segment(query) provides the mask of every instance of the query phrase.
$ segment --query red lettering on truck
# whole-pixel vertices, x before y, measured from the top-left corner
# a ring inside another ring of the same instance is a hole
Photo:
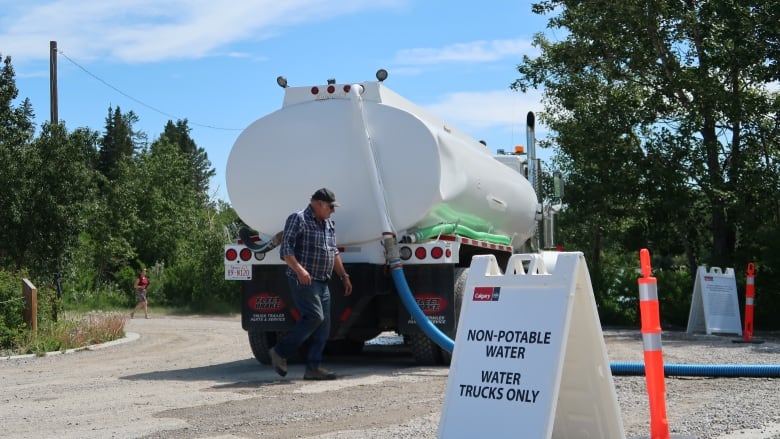
[[[444,297],[433,294],[418,294],[414,296],[417,303],[425,315],[430,315],[439,314],[443,312],[447,309],[448,303]]]
[[[261,313],[272,313],[279,312],[286,307],[284,300],[278,295],[267,293],[260,293],[249,297],[247,304],[249,309]]]

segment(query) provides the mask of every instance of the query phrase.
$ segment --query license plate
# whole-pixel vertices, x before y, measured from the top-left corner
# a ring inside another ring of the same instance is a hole
[[[226,264],[225,267],[225,280],[252,280],[252,268],[250,265]]]

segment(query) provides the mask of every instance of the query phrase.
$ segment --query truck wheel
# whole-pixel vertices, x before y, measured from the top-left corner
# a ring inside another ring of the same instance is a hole
[[[266,365],[270,365],[271,361],[268,350],[275,345],[277,339],[276,334],[272,332],[256,331],[249,330],[248,333],[249,343],[254,356],[259,363]]]
[[[442,362],[441,351],[438,345],[428,338],[426,334],[423,333],[405,334],[404,339],[410,350],[417,364],[422,365],[437,365]]]
[[[454,329],[447,335],[454,341],[458,326],[465,288],[469,272],[469,267],[459,267],[455,269],[454,276],[454,295],[453,295],[455,311],[455,322]],[[450,365],[453,354],[439,347],[444,365]]]
[[[249,341],[253,354],[259,363],[266,365],[271,365],[271,360],[268,350],[273,347],[277,341],[285,336],[288,332],[276,332],[254,331],[249,330],[248,335]],[[291,364],[304,362],[309,343],[305,342],[296,353],[287,359]]]
[[[451,362],[452,354],[443,349],[430,339],[423,333],[411,334],[404,336],[405,341],[409,346],[413,356],[418,364],[425,365],[449,365]],[[465,288],[469,272],[469,267],[457,267],[454,272],[454,289],[453,296],[455,312],[455,324],[453,330],[446,334],[454,340],[456,335]]]

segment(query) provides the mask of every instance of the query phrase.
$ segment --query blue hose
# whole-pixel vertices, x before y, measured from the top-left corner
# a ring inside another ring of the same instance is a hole
[[[692,376],[715,377],[768,377],[773,378],[780,377],[780,365],[706,365],[684,364],[664,364],[664,372],[666,376]],[[406,280],[400,260],[390,262],[391,275],[402,302],[406,309],[414,319],[423,332],[434,342],[443,349],[452,354],[455,342],[435,326],[422,311],[415,300]],[[644,375],[645,368],[643,363],[615,362],[609,364],[614,375]]]
[[[406,280],[400,261],[390,264],[392,277],[402,302],[406,309],[414,319],[423,332],[433,341],[443,349],[451,353],[454,348],[454,341],[435,326],[423,312],[415,300]]]
[[[666,376],[690,376],[713,377],[769,377],[773,378],[780,377],[780,365],[723,365],[671,364],[664,364],[664,372]],[[645,369],[643,363],[614,362],[610,364],[612,373],[616,375],[644,375]]]

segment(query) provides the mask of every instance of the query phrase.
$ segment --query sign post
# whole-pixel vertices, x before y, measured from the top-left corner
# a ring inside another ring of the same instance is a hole
[[[442,414],[439,423],[439,438],[508,437],[551,438],[554,432],[556,437],[608,438],[625,436],[587,267],[581,252],[559,254],[554,273],[547,273],[541,254],[513,255],[503,275],[493,255],[474,256],[466,285]]]

